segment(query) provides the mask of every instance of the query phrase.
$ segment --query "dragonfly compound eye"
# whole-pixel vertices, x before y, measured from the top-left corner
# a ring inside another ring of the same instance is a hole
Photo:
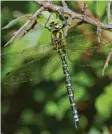
[[[57,24],[56,27],[58,29],[62,26],[59,24]]]
[[[48,29],[51,30],[51,26],[49,26]]]

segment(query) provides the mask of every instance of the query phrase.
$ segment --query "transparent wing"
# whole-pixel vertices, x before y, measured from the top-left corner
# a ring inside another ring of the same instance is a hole
[[[91,33],[93,34],[86,36],[88,35],[84,36],[83,35],[80,39],[80,35],[76,41],[74,37],[74,41],[73,41],[72,37],[71,39],[67,41],[67,52],[68,58],[73,64],[74,62],[76,66],[80,66],[84,67],[89,66],[101,66],[103,67],[105,60],[109,52],[112,47],[112,40],[111,40],[104,38],[100,38],[100,43],[98,43],[97,37],[96,33]],[[73,43],[71,43],[69,42],[73,42]]]
[[[34,62],[30,62],[33,60],[34,57],[36,60],[39,60],[45,56],[45,55],[49,55],[51,52],[53,48],[52,45],[46,44],[42,45],[38,45],[40,46],[31,47],[26,49],[20,50],[22,51],[18,51],[14,52],[16,51],[9,53],[3,53],[2,56],[2,66],[4,66],[15,67],[17,63],[17,60],[24,64],[27,66],[27,64],[30,64]],[[16,57],[17,59],[16,61],[15,59]],[[14,62],[9,62],[12,61]],[[35,62],[35,60],[33,61]],[[6,63],[7,61],[7,65]]]
[[[21,50],[20,52],[20,50],[15,52],[16,51],[9,53],[3,53],[2,56],[2,66],[6,65],[7,66],[11,66],[15,67],[16,65],[21,64],[24,60],[25,59],[29,57],[35,57],[36,60],[39,60],[46,55],[48,55],[48,53],[50,54],[53,49],[52,43],[42,43],[44,44],[39,44],[36,46]],[[83,49],[84,47],[83,48],[81,47],[85,45],[83,45],[85,40],[83,40],[84,36],[84,35],[78,35],[80,36],[74,36],[67,38],[67,52],[70,48],[70,51],[72,51],[76,52],[76,50],[80,50],[80,48]],[[91,38],[92,36],[93,38],[93,33],[94,33],[95,34],[97,33],[95,32],[93,32],[91,33],[87,34],[85,34],[85,36],[90,40]],[[9,62],[13,59],[15,59],[15,57],[18,58],[18,61],[20,61],[20,63],[17,62],[17,60],[14,60],[12,61],[14,62]],[[7,64],[3,61],[6,61],[7,59]],[[89,42],[87,39],[86,42],[86,43]],[[30,63],[25,63],[26,65]]]
[[[43,58],[42,59],[35,62],[33,60],[33,64],[30,64],[26,67],[27,66],[23,67],[19,68],[19,69],[14,71],[14,70],[9,73],[5,76],[4,82],[5,84],[10,83],[16,84],[21,83],[32,81],[34,81],[38,82],[42,80],[43,79],[49,79],[52,74],[59,68],[57,67],[61,68],[61,65],[59,61],[58,57],[54,56],[53,57],[49,57],[49,58],[47,57]],[[46,59],[47,58],[49,59],[46,60]]]
[[[33,47],[24,52],[19,53],[13,53],[2,55],[4,59],[7,57],[8,57],[8,61],[10,58],[10,64],[6,64],[6,66],[2,60],[4,68],[6,68],[10,67],[10,69],[6,74],[3,80],[3,81],[6,85],[8,83],[12,83],[16,84],[31,81],[40,81],[41,79],[45,79],[49,77],[53,72],[55,72],[59,66],[60,65],[60,60],[58,56],[54,50],[52,45],[46,44],[42,45],[41,45],[35,48],[36,47]],[[19,65],[17,61],[21,60],[21,65]],[[12,63],[11,65],[11,61],[15,61]]]
[[[29,81],[40,81],[41,79],[45,79],[49,77],[57,70],[59,70],[60,67],[61,69],[61,63],[59,58],[51,43],[47,43],[43,45],[39,44],[38,46],[29,48],[21,51],[7,54],[2,54],[2,66],[9,67],[11,67],[10,71],[7,72],[4,79],[4,83],[10,83],[8,82],[15,83],[21,83]],[[97,42],[97,38],[96,33],[89,33],[91,34],[81,35],[77,37],[73,37],[73,36],[67,39],[66,46],[67,56],[70,61],[77,66],[83,66],[83,67],[96,65],[97,66],[102,65],[102,69],[108,52],[110,48],[111,46],[112,48],[112,42],[111,42],[104,40],[99,44]],[[8,61],[8,62],[5,60],[6,58]]]

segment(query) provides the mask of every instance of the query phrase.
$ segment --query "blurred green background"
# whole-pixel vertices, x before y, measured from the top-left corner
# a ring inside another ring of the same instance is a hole
[[[101,76],[101,74],[106,57],[108,55],[109,49],[112,45],[112,42],[107,45],[106,50],[104,46],[103,52],[95,55],[91,56],[89,61],[92,66],[80,66],[83,62],[83,58],[87,58],[85,52],[85,56],[78,54],[81,52],[74,53],[73,51],[67,52],[70,56],[71,61],[69,65],[72,81],[73,89],[75,89],[75,93],[74,93],[80,119],[80,128],[77,130],[75,129],[71,109],[68,98],[63,76],[61,65],[53,51],[49,53],[50,45],[46,43],[50,43],[50,37],[51,33],[43,27],[45,20],[37,19],[39,23],[21,39],[17,39],[10,45],[4,47],[5,43],[10,39],[15,31],[21,27],[31,14],[32,14],[40,7],[32,1],[2,1],[1,4],[2,13],[1,14],[1,27],[6,26],[10,21],[23,15],[28,14],[24,17],[14,25],[7,29],[2,30],[2,44],[2,53],[13,53],[12,55],[10,54],[2,55],[2,91],[2,104],[1,108],[2,120],[2,130],[3,134],[75,134],[73,133],[82,134],[112,134],[112,61],[106,70],[104,76]],[[84,32],[89,33],[97,29],[88,24],[84,24],[69,30],[68,37],[70,47],[73,49],[75,42],[77,46],[89,45],[87,41],[83,42],[85,38],[81,36]],[[88,16],[99,19],[104,23],[108,22],[107,21],[106,14],[106,10],[107,2],[96,2],[92,1],[88,3],[88,7],[87,12]],[[67,2],[70,9],[79,13],[80,13],[83,6],[84,2],[78,1],[71,1]],[[110,40],[112,33],[104,31],[102,38],[104,42]],[[91,44],[98,39],[94,38],[89,39]],[[61,1],[54,1],[55,4],[61,5]],[[72,27],[76,24],[77,20],[71,22]],[[42,60],[35,62],[38,58],[42,58]],[[26,49],[28,50],[18,53],[20,51]],[[73,61],[77,60],[81,62],[73,62]],[[43,53],[41,55],[41,50],[42,49]],[[97,64],[101,61],[102,64]],[[38,48],[41,48],[39,51],[38,52]],[[40,47],[41,44],[44,47]],[[74,35],[74,37],[70,36]]]

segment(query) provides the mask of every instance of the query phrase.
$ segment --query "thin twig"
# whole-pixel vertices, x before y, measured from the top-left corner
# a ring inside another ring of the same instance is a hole
[[[50,3],[52,3],[52,0],[46,0]]]
[[[101,32],[102,30],[99,24],[97,26],[97,40],[99,44],[101,41]]]
[[[62,0],[62,3],[63,7],[68,8],[67,4],[66,4],[65,0]]]
[[[112,48],[111,48],[106,60],[106,61],[104,65],[104,67],[102,71],[102,77],[104,74],[104,72],[106,68],[107,68],[112,55]]]
[[[107,17],[108,25],[110,25],[110,21],[112,20],[110,20],[111,16],[110,11],[111,0],[108,0],[107,7]]]
[[[87,3],[87,1],[84,2],[84,7],[82,9],[82,13],[85,17],[86,15]]]
[[[40,12],[44,10],[44,8],[42,7],[38,9],[29,19],[19,30],[14,33],[14,36],[4,45],[6,46],[14,41],[14,40],[17,36],[18,35],[23,31],[26,29],[29,24],[33,25],[35,20],[36,20],[36,18],[40,13]]]
[[[101,28],[107,30],[112,31],[112,25],[106,25],[97,20],[91,18],[87,16],[83,17],[83,15],[81,14],[79,14],[73,11],[68,8],[66,8],[52,4],[51,4],[47,2],[40,1],[36,0],[34,0],[35,2],[42,6],[46,9],[49,9],[53,11],[58,11],[59,12],[62,8],[62,12],[65,14],[67,14],[71,16],[73,20],[74,19],[78,19],[92,25],[97,27],[97,24],[99,24]]]

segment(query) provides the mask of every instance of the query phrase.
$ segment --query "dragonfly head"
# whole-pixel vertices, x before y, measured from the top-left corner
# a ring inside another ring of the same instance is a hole
[[[61,24],[53,21],[54,22],[51,22],[48,28],[50,31],[58,31],[62,28]]]

